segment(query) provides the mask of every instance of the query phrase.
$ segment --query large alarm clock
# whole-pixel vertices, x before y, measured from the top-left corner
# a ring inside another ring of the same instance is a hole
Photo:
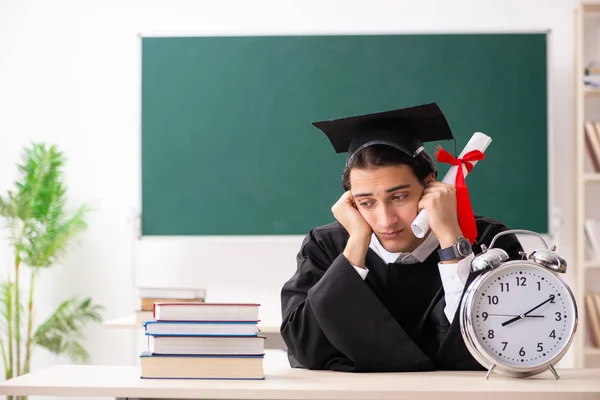
[[[515,377],[525,377],[538,374],[549,369],[557,380],[559,377],[554,367],[567,351],[576,331],[578,314],[576,301],[568,285],[559,275],[565,272],[567,266],[564,259],[548,247],[542,236],[534,232],[525,230],[508,230],[495,235],[488,249],[482,245],[482,253],[472,260],[471,271],[483,271],[468,287],[460,306],[460,327],[465,344],[475,359],[487,370],[486,380],[494,370]],[[509,261],[509,256],[504,250],[492,247],[500,236],[513,233],[523,233],[537,235],[546,246],[529,254],[522,252],[523,259]]]

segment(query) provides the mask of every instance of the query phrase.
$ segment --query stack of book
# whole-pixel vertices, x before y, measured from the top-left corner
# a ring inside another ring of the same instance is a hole
[[[584,71],[584,84],[589,87],[597,88],[600,87],[600,63],[596,61],[591,61],[586,67]]]
[[[154,304],[153,319],[143,323],[147,340],[147,350],[141,354],[141,377],[147,379],[263,379],[264,337],[258,335],[258,304],[204,303],[190,303],[165,302]]]
[[[196,303],[205,301],[206,295],[206,289],[188,288],[169,288],[147,287],[139,287],[138,289],[139,305],[136,311],[136,322],[143,322],[152,319],[152,316],[154,303],[169,302],[175,302],[180,303],[191,302]]]

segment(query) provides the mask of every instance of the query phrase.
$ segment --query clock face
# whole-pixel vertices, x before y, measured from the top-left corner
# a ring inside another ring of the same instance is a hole
[[[535,367],[550,361],[568,346],[576,325],[577,313],[575,305],[569,290],[560,278],[550,271],[526,261],[502,266],[488,273],[473,295],[471,314],[472,332],[481,348],[498,363],[518,367]]]

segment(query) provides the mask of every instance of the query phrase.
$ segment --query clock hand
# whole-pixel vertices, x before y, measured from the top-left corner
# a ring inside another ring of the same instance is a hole
[[[550,296],[550,297],[541,303],[524,313],[504,322],[500,325],[504,326],[508,325],[528,316],[526,315],[528,314],[539,308],[554,299],[553,295]]]
[[[489,313],[486,315],[491,316],[499,316],[514,317],[518,315],[514,314],[503,314]],[[525,317],[536,318],[542,318],[545,316],[541,315],[525,315]]]
[[[500,325],[505,326],[512,323],[517,321],[523,318],[524,318],[524,314],[522,314],[504,322]]]

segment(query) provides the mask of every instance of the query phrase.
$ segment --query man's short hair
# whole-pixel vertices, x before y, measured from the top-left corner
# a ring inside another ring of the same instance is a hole
[[[405,153],[391,146],[378,144],[369,146],[363,149],[353,157],[345,168],[342,175],[342,186],[345,191],[350,190],[350,172],[352,168],[367,169],[374,169],[379,167],[399,165],[408,165],[411,169],[421,184],[425,186],[425,178],[433,172],[437,178],[437,167],[427,152],[423,150],[414,157],[410,157]]]

